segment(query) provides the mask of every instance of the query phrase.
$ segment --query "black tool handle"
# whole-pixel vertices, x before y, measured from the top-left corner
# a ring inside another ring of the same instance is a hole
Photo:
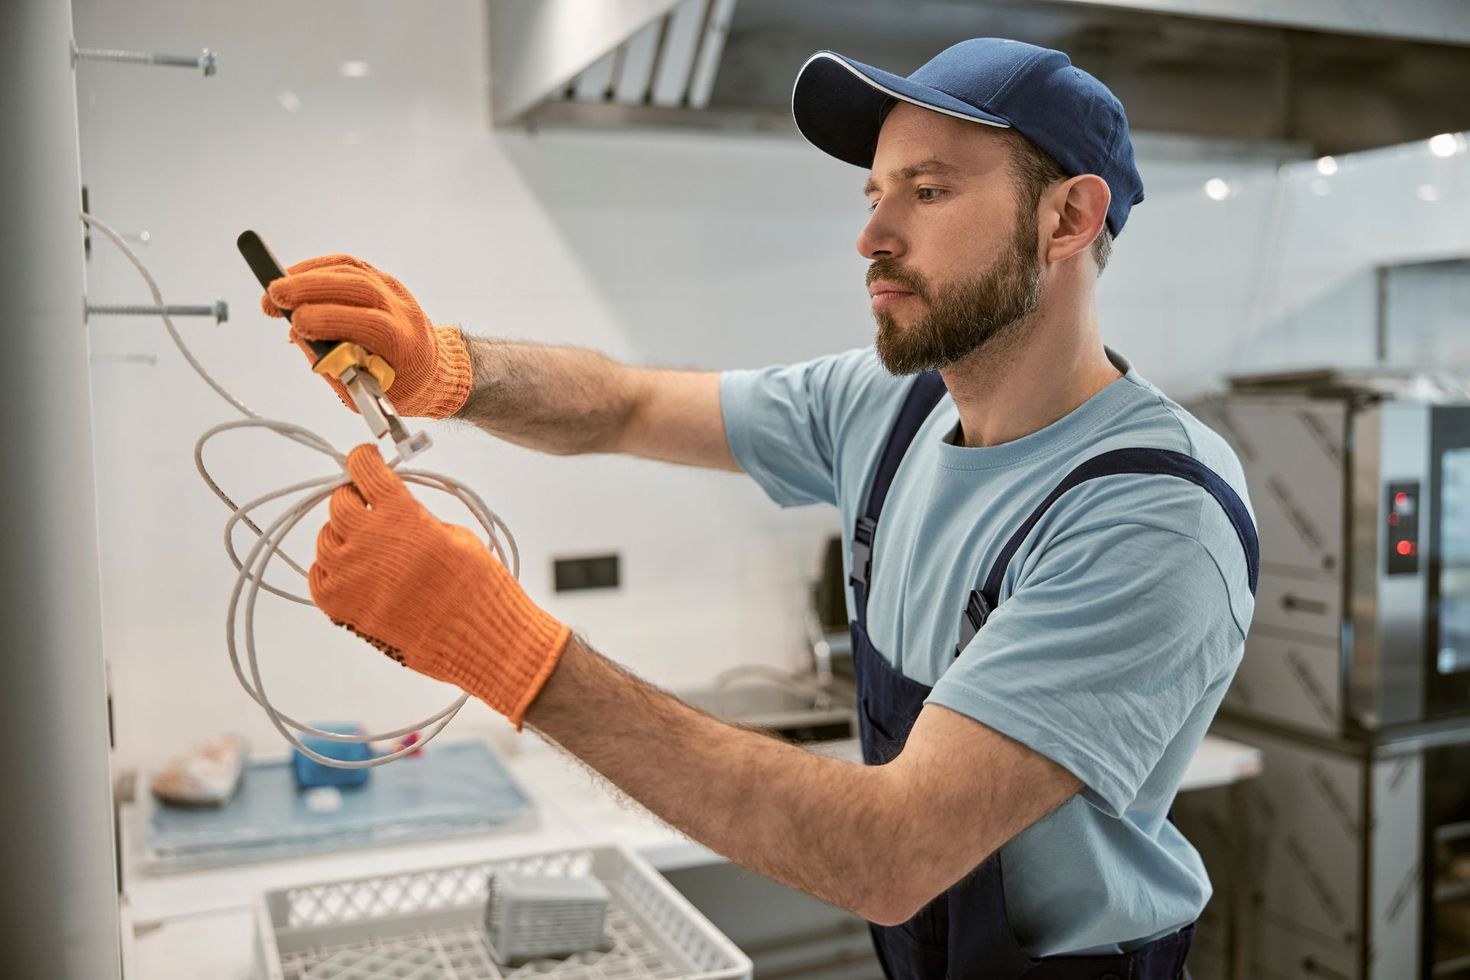
[[[263,288],[267,288],[271,282],[285,277],[286,273],[274,255],[255,231],[247,229],[238,236],[237,247]],[[336,342],[319,340],[308,340],[307,343],[318,360],[337,347]],[[289,321],[291,317],[291,311],[283,310],[284,317]]]

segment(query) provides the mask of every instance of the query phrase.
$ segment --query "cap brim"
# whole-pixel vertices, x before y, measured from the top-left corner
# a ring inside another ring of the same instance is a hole
[[[990,126],[1009,128],[1011,123],[1000,117],[983,111],[941,91],[906,78],[849,59],[830,51],[821,51],[811,56],[798,72],[792,95],[792,113],[799,132],[815,147],[847,163],[870,169],[883,119],[883,107],[891,100],[899,100],[950,116]]]

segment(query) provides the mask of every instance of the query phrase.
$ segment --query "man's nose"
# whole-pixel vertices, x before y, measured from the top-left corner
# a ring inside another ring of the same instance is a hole
[[[884,211],[881,201],[870,215],[859,235],[856,242],[857,249],[862,256],[870,260],[885,257],[896,257],[902,255],[905,249],[902,240],[889,213]]]

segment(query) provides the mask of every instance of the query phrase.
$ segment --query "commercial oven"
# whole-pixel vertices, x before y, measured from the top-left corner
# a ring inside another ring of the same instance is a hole
[[[1195,413],[1230,442],[1243,464],[1261,537],[1261,575],[1246,655],[1225,705],[1232,713],[1314,733],[1361,735],[1457,717],[1470,722],[1470,398],[1458,381],[1414,375],[1348,375],[1324,373],[1238,378],[1230,391],[1190,406]]]
[[[1470,978],[1470,390],[1464,377],[1413,373],[1323,371],[1234,378],[1229,390],[1197,401],[1188,407],[1230,443],[1241,460],[1260,534],[1261,574],[1245,655],[1222,709],[1215,731],[1262,748],[1264,775],[1246,787],[1243,813],[1198,797],[1178,801],[1174,816],[1200,848],[1220,891],[1243,888],[1254,913],[1247,973],[1272,980]],[[1250,861],[1232,868],[1221,843],[1225,820],[1244,819],[1249,824]],[[1211,956],[1208,912],[1190,969],[1199,980],[1219,974]]]

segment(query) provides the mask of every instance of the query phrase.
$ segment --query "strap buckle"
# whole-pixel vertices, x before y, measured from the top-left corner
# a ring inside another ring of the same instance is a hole
[[[859,517],[856,521],[852,538],[849,582],[854,586],[866,588],[870,580],[873,545],[877,522],[869,517]]]
[[[981,591],[972,590],[960,621],[959,641],[955,650],[956,658],[960,655],[986,623],[993,610],[993,605]]]

